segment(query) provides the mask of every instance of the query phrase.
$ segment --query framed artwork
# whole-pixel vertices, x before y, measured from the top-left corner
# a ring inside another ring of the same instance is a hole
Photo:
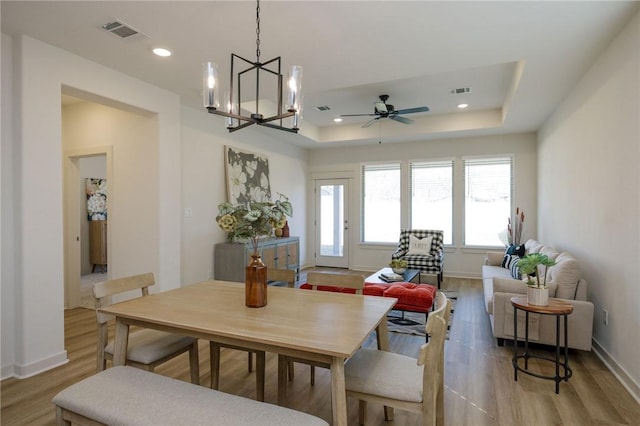
[[[227,201],[234,205],[241,204],[245,204],[251,201],[263,202],[271,200],[271,195],[268,158],[251,152],[243,152],[235,148],[229,146],[225,146],[225,169],[227,185]]]
[[[86,178],[87,215],[89,221],[103,220],[107,220],[107,184],[106,179],[94,178]]]

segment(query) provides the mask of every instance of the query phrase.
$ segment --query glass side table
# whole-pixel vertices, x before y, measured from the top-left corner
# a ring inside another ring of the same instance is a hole
[[[567,381],[572,375],[572,371],[569,366],[568,345],[568,328],[567,324],[568,316],[574,310],[572,305],[560,299],[553,298],[549,298],[549,304],[545,306],[532,305],[528,303],[527,296],[511,297],[511,303],[514,309],[514,354],[512,359],[512,363],[514,368],[514,380],[518,381],[518,371],[543,379],[554,380],[556,384],[555,393],[559,394],[559,385],[562,380]],[[551,358],[529,354],[529,313],[534,313],[544,315],[554,315],[556,318],[556,339],[555,358]],[[555,375],[551,376],[544,375],[533,372],[528,369],[528,360],[532,358],[555,362]],[[525,328],[524,351],[522,354],[518,354],[518,329],[517,325],[518,319],[517,311],[521,310],[525,312]],[[564,318],[564,344],[563,357],[562,362],[560,356],[560,318]],[[520,358],[524,360],[524,366],[520,366],[519,362]],[[561,367],[563,371],[563,375],[559,375]]]

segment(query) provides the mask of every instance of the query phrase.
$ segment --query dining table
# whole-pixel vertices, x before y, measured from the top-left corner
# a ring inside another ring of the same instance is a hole
[[[370,334],[375,330],[379,350],[388,350],[388,336],[386,316],[397,301],[393,298],[307,290],[268,286],[267,305],[260,308],[245,307],[245,287],[243,283],[210,280],[114,304],[98,311],[115,317],[115,341],[113,365],[125,365],[129,330],[130,326],[156,329],[249,349],[258,350],[329,364],[333,425],[347,426],[347,407],[344,364],[359,349]],[[278,405],[285,405],[286,370],[278,369]]]

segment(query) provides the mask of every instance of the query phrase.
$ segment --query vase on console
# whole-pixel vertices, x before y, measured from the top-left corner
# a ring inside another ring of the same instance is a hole
[[[251,260],[246,267],[245,282],[245,303],[247,307],[257,308],[267,306],[267,268],[262,261],[260,255],[256,254],[251,254]]]

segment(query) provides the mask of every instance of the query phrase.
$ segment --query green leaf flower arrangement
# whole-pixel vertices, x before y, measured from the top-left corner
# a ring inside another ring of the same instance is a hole
[[[546,279],[548,267],[555,265],[555,261],[551,259],[546,255],[539,253],[531,253],[519,259],[518,268],[521,273],[527,275],[527,285],[531,287],[546,288]],[[538,268],[540,265],[544,266],[543,280],[541,282]],[[531,278],[536,277],[535,281]]]
[[[252,245],[254,255],[258,255],[258,242],[261,237],[271,235],[274,229],[282,228],[285,225],[287,216],[292,216],[293,212],[291,204],[286,196],[279,193],[279,199],[274,202],[268,201],[260,202],[250,201],[246,204],[233,205],[227,202],[222,203],[218,205],[219,213],[215,220],[220,227],[227,233],[227,238],[231,241],[250,241]]]

